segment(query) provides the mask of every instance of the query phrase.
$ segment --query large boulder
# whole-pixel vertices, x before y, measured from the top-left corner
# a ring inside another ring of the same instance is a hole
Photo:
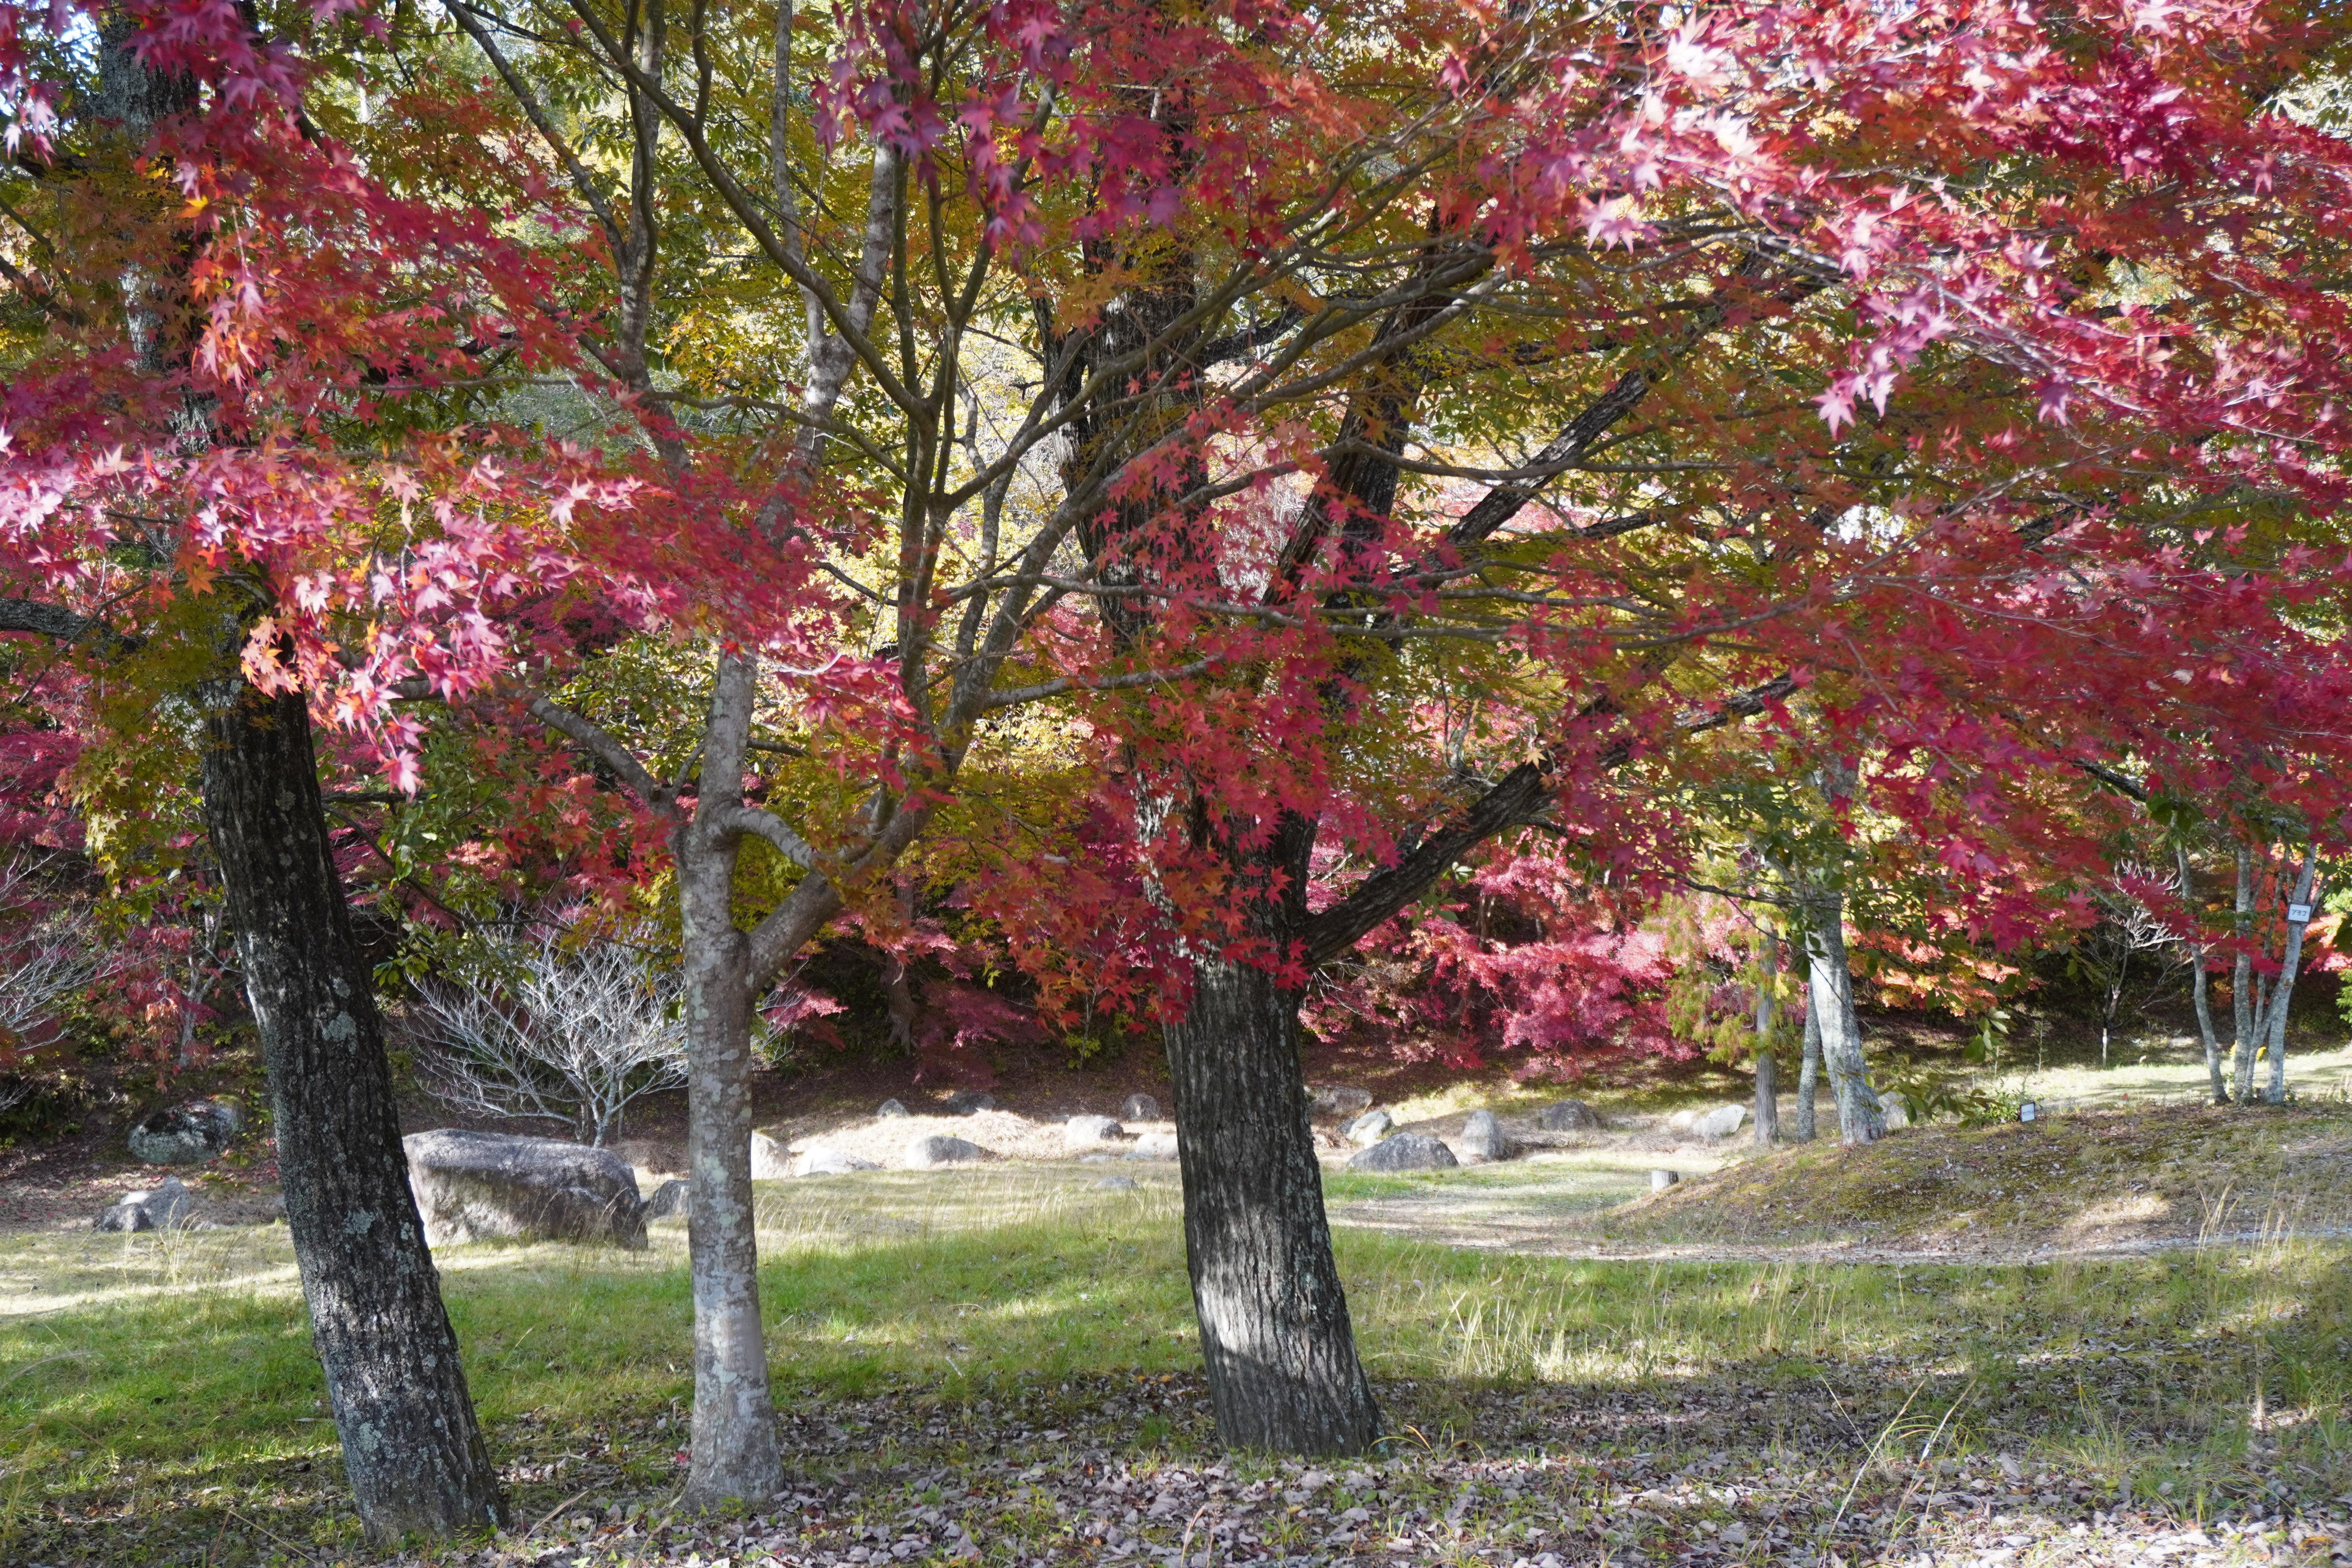
[[[614,1152],[551,1139],[444,1129],[413,1133],[404,1139],[413,1192],[425,1223],[427,1245],[434,1247],[494,1238],[607,1242],[635,1249],[646,1246],[644,1212],[632,1167]]]
[[[799,1163],[799,1173],[803,1177],[844,1174],[881,1168],[875,1163],[828,1146],[814,1146],[803,1152]]]
[[[997,1109],[997,1101],[991,1093],[963,1090],[950,1093],[940,1107],[942,1114],[956,1116],[968,1116],[980,1111]]]
[[[1459,1157],[1464,1160],[1481,1162],[1507,1160],[1515,1151],[1514,1144],[1493,1112],[1480,1109],[1469,1114],[1456,1141]]]
[[[1124,1129],[1119,1121],[1107,1116],[1083,1114],[1068,1117],[1064,1123],[1066,1146],[1077,1150],[1094,1149],[1115,1142],[1123,1136]]]
[[[1710,1142],[1718,1141],[1737,1133],[1748,1115],[1748,1108],[1735,1103],[1716,1108],[1702,1114],[1693,1122],[1693,1130]]]
[[[181,1228],[193,1223],[193,1204],[186,1188],[177,1177],[167,1178],[154,1189],[128,1193],[97,1219],[94,1228],[103,1232],[132,1232]]]
[[[1341,1119],[1358,1116],[1370,1106],[1373,1098],[1368,1090],[1352,1087],[1324,1085],[1308,1085],[1307,1090],[1314,1115]]]
[[[1548,1106],[1538,1115],[1538,1125],[1546,1131],[1599,1131],[1602,1125],[1601,1118],[1589,1104],[1578,1100],[1568,1100]]]
[[[780,1180],[789,1178],[794,1173],[793,1157],[786,1141],[763,1131],[754,1131],[751,1137],[751,1173],[752,1180]]]
[[[907,1168],[919,1170],[979,1160],[982,1153],[981,1148],[966,1140],[945,1134],[931,1134],[916,1137],[906,1146],[904,1159]]]
[[[1162,1161],[1176,1160],[1179,1156],[1179,1138],[1174,1132],[1155,1132],[1140,1135],[1128,1155],[1130,1160]]]
[[[1139,1122],[1156,1121],[1161,1119],[1160,1107],[1154,1097],[1147,1093],[1139,1092],[1131,1094],[1123,1101],[1118,1119],[1123,1122]]]
[[[1372,1110],[1365,1112],[1349,1122],[1343,1130],[1343,1137],[1360,1145],[1370,1145],[1386,1137],[1395,1127],[1393,1117],[1385,1110]]]
[[[226,1101],[200,1100],[158,1111],[131,1127],[127,1139],[131,1154],[145,1163],[163,1165],[186,1165],[205,1163],[223,1153],[243,1125],[243,1112],[235,1105]]]
[[[1459,1163],[1453,1151],[1438,1138],[1425,1133],[1404,1132],[1392,1135],[1356,1152],[1348,1162],[1348,1169],[1381,1172],[1454,1168]]]

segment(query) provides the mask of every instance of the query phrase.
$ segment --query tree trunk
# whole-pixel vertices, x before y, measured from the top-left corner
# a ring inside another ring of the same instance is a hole
[[[1869,1081],[1854,1006],[1851,972],[1843,929],[1842,894],[1833,888],[1815,889],[1808,931],[1810,1016],[1818,1018],[1822,1062],[1829,1074],[1838,1110],[1842,1142],[1861,1145],[1876,1140],[1885,1133],[1883,1107]]]
[[[1804,1030],[1795,1119],[1795,1137],[1801,1142],[1812,1142],[1817,1136],[1817,1100],[1822,1054],[1822,1038],[1819,1025],[1819,1014],[1811,998],[1809,984],[1808,1009]]]
[[[327,837],[305,700],[299,693],[266,698],[232,679],[199,688],[205,733],[202,767],[204,805],[268,1068],[280,1176],[305,1298],[355,1501],[369,1538],[382,1543],[415,1531],[434,1535],[509,1522],[509,1511],[479,1431],[409,1181],[370,972],[361,956]]]
[[[688,1053],[688,1227],[691,1291],[694,1306],[695,1401],[686,1505],[700,1510],[731,1500],[761,1502],[782,1489],[782,1478],[759,1300],[751,1160],[750,938],[734,922],[732,899],[740,838],[724,818],[736,793],[719,781],[740,779],[755,675],[743,658],[721,655],[706,728],[705,779],[714,782],[674,835],[680,900]]]
[[[1366,1451],[1381,1434],[1378,1408],[1355,1351],[1348,1307],[1334,1261],[1299,1060],[1297,1003],[1263,970],[1213,958],[1196,966],[1192,997],[1184,1018],[1165,1030],[1178,1130],[1189,1268],[1218,1434],[1228,1447],[1305,1454],[1349,1454]]]
[[[2185,844],[2176,842],[2175,847],[2182,897],[2192,923],[2189,944],[2192,963],[2191,994],[2194,1012],[2205,1057],[2214,1104],[2228,1104],[2229,1095],[2210,1009],[2204,945],[2195,938],[2196,903],[2191,868]]]
[[[1772,937],[1765,936],[1759,959],[1761,975],[1758,988],[1754,1119],[1756,1147],[1769,1151],[1779,1139],[1779,1116],[1776,1062],[1773,1052],[1774,1000],[1771,983],[1777,971],[1777,953]]]
[[[2234,1098],[2241,1105],[2251,1101],[2259,999],[2256,994],[2257,978],[2244,943],[2251,931],[2253,892],[2252,858],[2251,849],[2242,844],[2236,850],[2236,892],[2234,909],[2234,931],[2242,944],[2232,964],[2233,1046],[2231,1068]]]
[[[2272,1105],[2284,1105],[2285,1090],[2284,1070],[2288,1011],[2298,972],[2307,921],[2290,919],[2281,971],[2270,995],[2266,1045],[2269,1057],[2269,1080],[2264,1098]],[[2289,907],[2308,906],[2315,895],[2316,843],[2308,846]]]

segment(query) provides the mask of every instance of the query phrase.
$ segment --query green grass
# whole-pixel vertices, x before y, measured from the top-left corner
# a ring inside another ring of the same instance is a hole
[[[2352,1247],[2291,1241],[2187,1257],[2003,1268],[1632,1264],[1480,1254],[1343,1229],[1337,1243],[1363,1352],[1398,1429],[1418,1443],[1535,1441],[1485,1415],[1498,1398],[1663,1400],[1725,1379],[1850,1413],[1867,1428],[1960,1447],[1999,1445],[2104,1477],[2227,1497],[2284,1475],[2319,1497],[2347,1490],[2352,1363]],[[111,1562],[163,1561],[218,1532],[342,1552],[353,1548],[318,1373],[279,1229],[193,1238],[13,1237],[5,1243],[13,1313],[0,1317],[0,1563],[23,1561],[106,1521]],[[1133,1194],[1093,1191],[1093,1170],[993,1168],[939,1176],[880,1173],[781,1186],[763,1196],[763,1299],[782,1404],[819,1426],[837,1402],[884,1398],[907,1415],[850,1439],[855,1463],[888,1465],[938,1446],[976,1407],[1034,1394],[1081,1404],[1108,1388],[1198,1369],[1172,1179],[1156,1176]],[[683,1236],[666,1225],[642,1255],[546,1246],[454,1248],[444,1260],[445,1289],[479,1409],[525,1509],[546,1509],[571,1487],[549,1466],[593,1439],[609,1465],[606,1489],[655,1501],[675,1487],[678,1419],[690,1395]],[[1119,1428],[1136,1453],[1199,1445],[1204,1428],[1178,1411]],[[1775,1442],[1760,1420],[1755,1431],[1685,1433],[1702,1448]],[[244,1280],[192,1289],[198,1270]]]

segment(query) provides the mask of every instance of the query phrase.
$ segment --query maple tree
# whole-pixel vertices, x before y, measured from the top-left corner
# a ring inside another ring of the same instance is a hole
[[[2088,764],[2184,773],[2185,710],[2240,739],[2333,756],[2343,737],[2307,719],[2340,677],[2323,623],[2342,562],[2244,520],[2324,517],[2337,497],[2346,355],[2336,295],[2347,150],[2265,101],[2315,43],[2293,15],[2222,3],[2041,14],[2008,4],[1500,9],[1402,4],[1310,14],[1264,4],[699,8],[451,4],[494,89],[462,91],[425,18],[402,13],[348,47],[423,99],[419,189],[529,217],[543,245],[379,184],[304,114],[303,70],[223,5],[173,10],[141,37],[146,70],[204,82],[145,169],[138,256],[90,220],[70,267],[17,279],[73,353],[10,386],[12,570],[83,607],[15,609],[10,626],[80,642],[142,612],[208,700],[207,806],[225,844],[285,828],[229,809],[299,773],[316,806],[310,710],[412,784],[429,737],[411,701],[532,720],[592,756],[675,879],[688,1004],[697,1396],[689,1500],[767,1497],[780,1475],[756,1289],[748,1160],[751,1016],[830,925],[904,923],[895,868],[943,831],[999,846],[976,893],[1017,942],[1099,955],[1108,987],[1162,1009],[1182,1146],[1188,1253],[1221,1435],[1239,1446],[1352,1451],[1379,1432],[1330,1248],[1297,1062],[1305,984],[1493,839],[1530,827],[1583,837],[1603,863],[1664,843],[1639,781],[1714,765],[1706,738],[1737,721],[1777,726],[1801,692],[1834,757],[1872,756],[1873,800],[1962,871],[2041,819],[2036,790]],[[54,21],[12,8],[16,128],[38,148],[60,122],[34,57]],[[1046,830],[1015,814],[1024,709],[1059,715]],[[622,690],[602,619],[672,649],[675,682]],[[254,984],[268,967],[266,914],[222,856]],[[1815,973],[1851,995],[1841,915],[1814,911]],[[522,437],[553,407],[600,445],[573,451]],[[204,200],[193,215],[162,194],[164,168]]]

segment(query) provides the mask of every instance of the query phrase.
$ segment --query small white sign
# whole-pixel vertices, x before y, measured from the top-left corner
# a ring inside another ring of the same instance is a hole
[[[2288,906],[2287,918],[2294,922],[2309,922],[2313,914],[2313,906],[2307,903],[2292,903]]]
[[[2031,1122],[2036,1121],[2038,1109],[2036,1102],[2029,1100],[2022,1103],[2020,1111],[2021,1121]]]

